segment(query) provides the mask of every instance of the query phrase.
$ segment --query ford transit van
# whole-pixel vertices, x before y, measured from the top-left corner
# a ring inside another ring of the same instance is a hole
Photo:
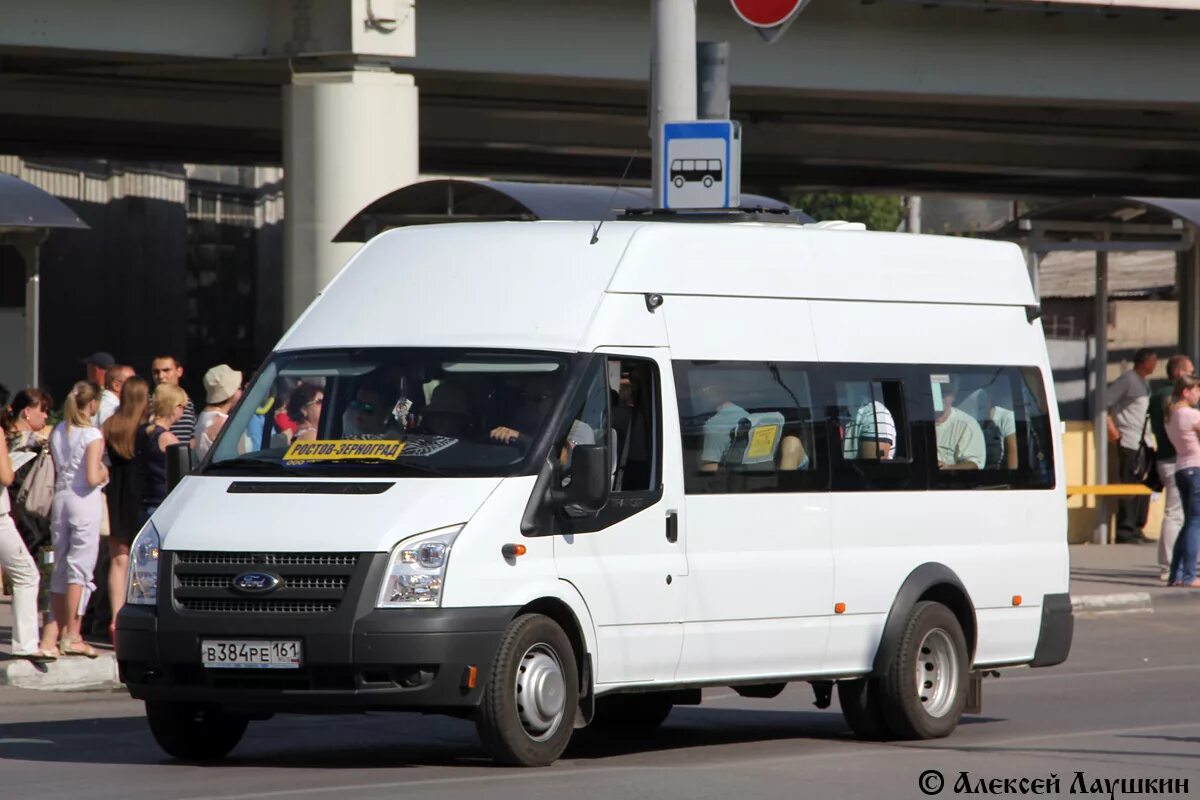
[[[1012,244],[788,224],[628,221],[604,225],[547,222],[434,225],[392,230],[367,243],[288,331],[251,382],[206,459],[173,489],[132,545],[127,603],[116,622],[120,678],[145,705],[153,736],[168,753],[184,759],[216,759],[234,748],[249,724],[282,712],[424,711],[474,718],[486,749],[501,763],[544,766],[560,756],[576,728],[648,733],[677,705],[701,702],[703,687],[730,686],[746,696],[771,697],[796,680],[811,683],[819,707],[838,701],[850,729],[869,738],[916,739],[946,736],[978,702],[982,671],[1062,663],[1071,641],[1065,494],[1053,385],[1037,305],[1020,251]]]

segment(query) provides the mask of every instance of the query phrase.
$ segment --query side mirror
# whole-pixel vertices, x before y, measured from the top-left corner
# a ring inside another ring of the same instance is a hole
[[[578,445],[572,449],[570,483],[559,491],[559,499],[564,506],[572,507],[589,514],[596,514],[606,505],[609,497],[611,481],[611,460],[609,448],[603,445]]]
[[[169,493],[181,481],[183,477],[191,472],[191,448],[186,444],[182,443],[168,446],[165,452],[166,462],[167,488]]]

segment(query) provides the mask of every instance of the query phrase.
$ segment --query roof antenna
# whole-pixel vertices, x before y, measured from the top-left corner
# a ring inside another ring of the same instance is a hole
[[[641,148],[634,150],[629,159],[610,200],[609,205],[611,207],[617,195],[623,186],[624,182],[629,171]],[[593,245],[598,242],[598,235],[605,219],[601,219],[594,228],[592,234],[589,244]]]

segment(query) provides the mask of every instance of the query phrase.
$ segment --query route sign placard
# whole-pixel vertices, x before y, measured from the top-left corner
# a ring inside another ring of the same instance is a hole
[[[740,162],[741,154],[740,123],[728,120],[692,120],[664,123],[662,178],[664,208],[726,208],[740,205]]]

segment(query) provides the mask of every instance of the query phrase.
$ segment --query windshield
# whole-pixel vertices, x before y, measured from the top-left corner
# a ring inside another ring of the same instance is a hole
[[[347,351],[311,351],[276,354],[262,369],[220,435],[203,471],[223,474],[501,476],[521,474],[533,459],[531,452],[563,395],[571,356],[531,352],[398,348],[372,348]]]

